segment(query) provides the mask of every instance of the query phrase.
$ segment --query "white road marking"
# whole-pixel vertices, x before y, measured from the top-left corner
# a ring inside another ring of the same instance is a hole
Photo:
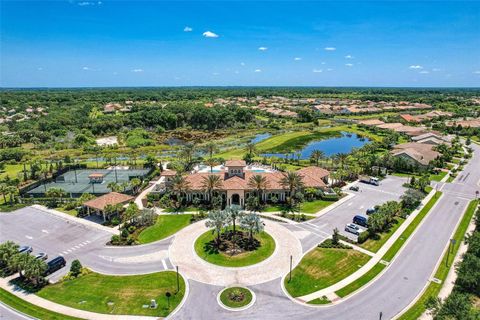
[[[165,270],[169,269],[168,268],[164,259],[160,260],[162,261],[162,264]]]
[[[347,206],[350,206],[354,203],[348,203]]]
[[[43,229],[42,230],[43,233],[47,233],[48,235],[49,232],[47,230]]]
[[[363,204],[361,207],[360,205],[360,209],[364,209],[364,208]]]
[[[78,245],[73,247],[76,249],[79,249],[80,247]]]
[[[26,235],[25,237],[28,239],[32,240],[34,238],[31,236]]]
[[[68,252],[66,251],[61,252],[65,255],[68,255]]]
[[[70,253],[73,251],[70,249],[68,249],[67,252]]]

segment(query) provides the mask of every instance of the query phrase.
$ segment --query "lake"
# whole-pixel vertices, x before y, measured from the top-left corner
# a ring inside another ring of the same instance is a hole
[[[353,148],[359,148],[371,141],[369,139],[360,137],[354,134],[350,134],[342,131],[342,137],[336,137],[320,140],[311,141],[305,146],[300,150],[295,150],[294,154],[295,153],[301,153],[300,159],[309,159],[313,151],[320,150],[324,152],[325,156],[329,157],[335,154],[342,153],[350,153]],[[275,156],[276,157],[283,158],[287,157],[291,158],[291,153],[287,155],[283,153],[266,153],[260,155],[262,156],[271,157]]]
[[[259,134],[255,135],[255,137],[251,139],[251,143],[255,144],[267,139],[268,138],[272,136],[270,133],[262,133],[264,134]]]

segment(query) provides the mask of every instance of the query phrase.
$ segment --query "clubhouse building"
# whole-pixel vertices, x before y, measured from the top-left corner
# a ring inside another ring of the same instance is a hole
[[[253,176],[258,175],[265,177],[266,185],[263,191],[263,200],[268,201],[275,197],[280,202],[284,202],[289,195],[289,191],[280,182],[285,175],[285,173],[268,168],[257,166],[247,166],[246,162],[242,160],[229,160],[223,165],[215,168],[215,170],[206,168],[198,169],[186,176],[186,180],[188,184],[188,190],[185,195],[187,202],[191,202],[195,197],[208,202],[209,196],[205,189],[205,182],[208,176],[213,175],[219,176],[222,185],[213,192],[222,196],[224,204],[228,206],[233,205],[245,206],[246,199],[250,196],[254,195],[255,190],[249,182]],[[304,188],[327,189],[329,174],[327,170],[318,167],[310,166],[296,171],[302,178]],[[159,191],[167,192],[171,186],[171,181],[177,172],[170,170],[166,170],[161,173],[164,178],[164,184]]]

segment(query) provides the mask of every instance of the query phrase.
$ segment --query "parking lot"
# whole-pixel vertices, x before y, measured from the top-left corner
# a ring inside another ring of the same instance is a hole
[[[83,253],[87,252],[96,248],[103,247],[111,236],[108,232],[89,227],[79,222],[72,221],[32,207],[27,207],[11,213],[4,213],[0,214],[0,242],[10,240],[15,242],[20,245],[30,245],[33,249],[33,255],[42,252],[48,253],[48,260],[60,255],[64,257],[67,261],[67,265]],[[67,270],[62,270],[57,273],[62,273]]]
[[[356,236],[350,233],[344,231],[346,223],[351,223],[354,216],[359,215],[366,216],[367,209],[384,203],[391,200],[398,200],[406,189],[402,186],[407,180],[404,178],[393,176],[389,176],[381,181],[379,186],[376,186],[358,182],[355,185],[359,187],[359,191],[349,191],[353,196],[324,215],[320,217],[310,221],[288,227],[301,238],[303,250],[308,250],[331,235],[334,228],[338,228],[341,234],[351,239],[356,240]]]

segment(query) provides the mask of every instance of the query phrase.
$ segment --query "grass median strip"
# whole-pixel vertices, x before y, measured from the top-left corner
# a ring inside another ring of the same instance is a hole
[[[442,194],[442,192],[438,191],[435,194],[421,210],[410,224],[399,237],[385,254],[382,259],[386,261],[391,261],[400,249],[408,239],[413,233],[421,222],[438,200]]]
[[[140,233],[138,239],[141,244],[149,243],[163,239],[172,235],[178,231],[189,225],[191,220],[192,216],[191,214],[180,214],[178,215],[159,215],[154,225],[147,228]]]
[[[375,266],[362,276],[353,282],[349,284],[341,289],[335,292],[338,296],[342,298],[357,290],[369,282],[382,272],[382,270],[387,266],[378,262]]]
[[[453,261],[464,238],[468,227],[478,205],[478,200],[472,200],[469,204],[463,216],[461,221],[456,230],[453,237],[457,241],[452,246],[450,254],[445,252],[434,276],[436,278],[442,281],[441,283],[430,282],[426,289],[413,306],[409,308],[406,312],[402,314],[399,320],[411,320],[418,319],[423,313],[426,310],[425,303],[429,298],[438,296],[441,289],[451,267],[452,267]]]
[[[38,296],[51,301],[74,308],[94,312],[108,314],[158,316],[164,317],[174,310],[181,301],[185,292],[185,283],[183,278],[179,277],[180,290],[177,294],[176,272],[170,271],[161,272],[143,275],[125,276],[114,276],[98,274],[93,272],[72,280],[66,280],[46,287],[37,292]],[[150,299],[155,299],[158,305],[157,309],[149,309]],[[169,304],[166,295],[167,291],[171,293]]]
[[[292,277],[290,282],[288,275],[285,279],[285,288],[293,297],[297,297],[312,293],[332,285],[345,278],[359,269],[369,261],[370,256],[352,249],[317,248],[317,247],[305,255],[301,261],[292,272]]]
[[[47,320],[81,320],[80,318],[76,318],[65,315],[58,313],[39,307],[24,300],[20,298],[1,288],[0,289],[0,301],[6,305],[22,313],[38,319]]]
[[[372,252],[377,252],[385,243],[396,231],[400,226],[404,223],[405,219],[401,217],[397,217],[396,219],[397,221],[388,231],[379,235],[381,237],[378,239],[369,239],[363,243],[358,245],[361,247]]]

